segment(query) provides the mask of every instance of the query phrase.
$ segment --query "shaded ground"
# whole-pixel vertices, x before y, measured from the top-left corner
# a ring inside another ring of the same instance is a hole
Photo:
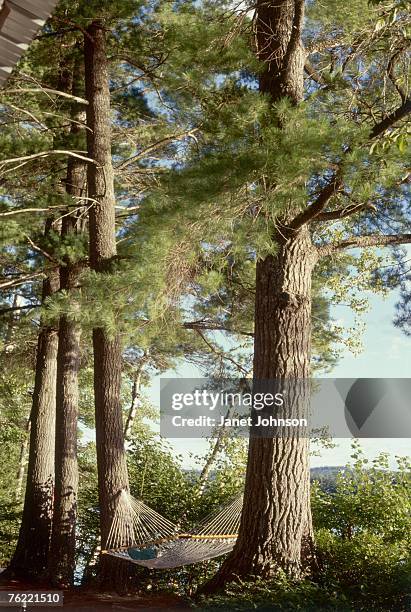
[[[64,603],[63,610],[70,612],[91,612],[95,610],[99,612],[135,610],[144,611],[167,610],[179,612],[190,609],[189,605],[183,600],[177,596],[170,594],[139,595],[135,594],[128,596],[120,596],[114,593],[101,593],[89,589],[79,588],[64,593]],[[23,583],[13,580],[1,580],[0,574],[0,592],[37,591],[49,591],[52,589]],[[29,611],[48,611],[62,609],[61,607],[48,607],[28,605],[25,609]],[[0,604],[0,612],[6,611],[15,612],[22,608]]]

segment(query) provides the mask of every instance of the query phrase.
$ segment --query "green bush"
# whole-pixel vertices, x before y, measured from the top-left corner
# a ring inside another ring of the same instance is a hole
[[[299,583],[290,581],[283,574],[270,581],[257,578],[253,581],[230,585],[223,594],[204,599],[199,602],[199,608],[206,610],[253,610],[253,609],[270,611],[291,610],[303,610],[307,612],[322,610],[337,610],[346,611],[351,610],[345,598],[341,593],[329,591],[319,585],[307,580]]]
[[[405,612],[411,610],[411,467],[408,459],[398,458],[398,470],[391,472],[387,455],[382,453],[371,463],[366,459],[357,442],[353,444],[353,464],[338,473],[334,487],[321,488],[317,482],[312,486],[312,505],[317,548],[318,570],[313,578],[297,583],[291,581],[284,576],[278,576],[270,581],[259,580],[229,586],[224,594],[202,600],[201,604],[204,609],[315,610],[368,611],[388,610]]]
[[[393,542],[388,545],[382,536],[369,533],[362,533],[349,540],[341,538],[324,529],[317,532],[317,543],[318,551],[320,583],[330,590],[343,593],[348,600],[371,605],[379,606],[383,609],[401,609],[401,605],[405,605],[407,594],[411,594],[411,562],[409,545],[403,541]]]

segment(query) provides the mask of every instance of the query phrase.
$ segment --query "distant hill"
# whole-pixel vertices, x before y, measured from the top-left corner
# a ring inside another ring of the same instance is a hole
[[[324,491],[331,492],[335,491],[335,483],[337,475],[340,472],[347,467],[341,466],[322,466],[320,467],[315,467],[310,469],[311,477],[311,482],[316,481]],[[199,468],[194,470],[186,470],[187,472],[194,473],[196,478],[200,473]],[[216,474],[215,470],[210,473],[209,477],[210,481],[214,479]]]
[[[322,490],[329,492],[335,491],[335,484],[338,473],[345,469],[344,466],[324,466],[322,467],[315,467],[310,469],[311,475],[311,481],[317,481]]]

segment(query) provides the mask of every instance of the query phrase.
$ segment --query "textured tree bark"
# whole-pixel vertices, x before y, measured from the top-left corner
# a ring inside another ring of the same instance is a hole
[[[27,454],[29,443],[29,438],[31,422],[30,414],[25,423],[25,435],[21,444],[20,449],[18,467],[16,478],[16,485],[14,498],[16,502],[20,502],[22,493],[25,472],[27,460]],[[14,345],[12,341],[13,339],[15,328],[18,322],[19,317],[18,310],[12,310],[9,317],[7,328],[4,340],[4,346],[1,353],[2,363],[4,363],[8,352],[13,349]],[[13,298],[12,308],[15,309],[22,305],[23,301],[17,293],[16,293]]]
[[[115,215],[115,202],[112,161],[111,156],[110,100],[104,26],[100,21],[94,21],[87,29],[85,37],[85,76],[87,105],[87,126],[88,155],[98,163],[88,165],[88,193],[95,202],[90,211],[89,223],[90,233],[90,257],[91,267],[100,274],[109,273],[109,267],[116,254]],[[116,500],[121,490],[129,488],[124,441],[122,412],[120,402],[122,355],[119,336],[111,337],[104,328],[95,328],[93,332],[95,409],[100,513],[101,545],[105,549],[116,506]],[[113,557],[103,554],[100,565],[100,583],[102,588],[126,591],[131,571],[127,564]]]
[[[49,568],[51,583],[65,589],[74,583],[76,543],[75,535],[77,516],[78,476],[77,445],[78,405],[79,394],[78,385],[78,376],[80,357],[80,327],[74,320],[66,315],[62,315],[59,322],[57,368],[55,469],[56,484]],[[67,163],[66,192],[75,198],[84,195],[86,180],[86,168],[85,163],[71,157]],[[71,295],[72,304],[75,308],[75,295],[82,264],[72,262],[67,256],[60,270],[60,287]],[[82,231],[76,214],[67,210],[62,220],[62,239]],[[78,137],[81,129],[79,122],[85,119],[83,111],[74,108],[72,114],[71,135]],[[71,94],[81,95],[78,85],[82,78],[76,63],[73,70],[73,84]]]
[[[78,476],[77,451],[78,374],[79,364],[79,351],[80,331],[77,325],[64,315],[60,318],[59,327],[59,343],[57,359],[56,436],[56,475],[54,515],[49,567],[51,580],[54,585],[62,588],[66,588],[72,585],[74,580],[75,560],[75,534],[77,514]]]
[[[22,520],[16,550],[10,563],[9,574],[28,579],[42,579],[46,573],[52,525],[54,481],[54,456],[57,356],[57,331],[54,327],[43,325],[38,338],[35,371],[35,381],[31,414],[30,446],[25,497]],[[59,289],[59,280],[57,271],[51,273],[43,284],[43,301]],[[51,227],[52,220],[46,222],[46,233]]]
[[[78,476],[77,449],[78,374],[79,364],[79,351],[80,331],[77,325],[64,315],[60,318],[59,327],[59,342],[57,360],[56,434],[55,463],[56,471],[55,500],[49,569],[52,584],[61,588],[66,588],[72,585],[74,580],[75,560],[75,534],[77,514]]]
[[[264,63],[264,69],[260,76],[259,87],[261,92],[268,95],[274,103],[287,96],[294,104],[298,104],[303,98],[305,53],[301,40],[301,34],[304,16],[304,0],[257,0],[256,6],[255,33],[255,40],[258,59]]]
[[[237,543],[233,551],[225,561],[216,576],[203,587],[203,593],[222,588],[229,580],[254,575],[268,577],[280,569],[297,579],[306,573],[313,560],[313,536],[310,503],[309,442],[303,432],[268,438],[250,437],[242,517]],[[310,372],[311,338],[311,276],[318,254],[312,244],[307,226],[295,231],[288,228],[286,214],[275,237],[279,251],[256,263],[255,326],[253,388],[255,392],[264,387],[264,381],[306,379]],[[266,64],[260,79],[260,91],[275,102],[287,96],[294,105],[301,101],[303,93],[304,51],[301,42],[301,32],[304,2],[297,0],[260,0],[257,4],[255,31],[258,57]],[[287,398],[287,414],[304,418],[308,400],[307,389],[304,385],[294,385],[292,398]]]
[[[301,577],[311,564],[313,540],[310,505],[310,480],[308,456],[308,437],[296,432],[292,435],[267,438],[251,437],[249,447],[242,518],[237,542],[232,554],[225,561],[216,577],[205,586],[206,592],[217,589],[234,578],[254,575],[267,577],[281,569],[296,578]],[[254,390],[258,392],[265,380],[303,379],[309,377],[310,365],[311,306],[311,274],[317,258],[315,249],[312,247],[307,228],[303,228],[298,234],[280,244],[277,255],[268,257],[257,264],[255,315]],[[304,385],[287,386],[288,391],[294,391],[293,397],[288,392],[286,402],[286,416],[306,418],[307,390]]]

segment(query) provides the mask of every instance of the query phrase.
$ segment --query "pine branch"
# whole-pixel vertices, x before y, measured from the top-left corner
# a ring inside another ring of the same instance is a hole
[[[359,236],[336,243],[323,246],[316,248],[320,257],[332,255],[335,252],[351,248],[364,248],[376,246],[392,246],[411,243],[411,234],[399,234],[397,235],[391,235],[387,236],[379,235],[371,235]]]
[[[15,110],[16,111],[26,115],[30,117],[33,121],[33,122],[37,124],[45,131],[49,130],[49,128],[39,119],[31,112],[27,109],[21,108],[8,102],[7,101],[7,106]]]
[[[7,173],[12,172],[25,165],[30,161],[36,159],[40,159],[45,158],[52,155],[63,155],[76,158],[86,162],[91,163],[97,165],[97,162],[94,160],[74,151],[62,150],[49,150],[27,156],[17,157],[19,158],[11,158],[4,160],[0,160],[0,171],[3,175]],[[13,167],[8,169],[4,169],[4,167],[14,163],[18,164]]]
[[[323,79],[322,75],[315,69],[309,60],[306,60],[304,67],[304,69],[308,76],[315,82],[319,85],[324,86],[328,86],[327,82]]]
[[[376,207],[370,203],[361,204],[357,203],[333,211],[323,212],[318,215],[315,219],[315,221],[325,221],[340,220],[344,218],[348,217],[363,210],[370,209],[376,212]]]
[[[0,218],[5,217],[13,216],[22,214],[41,212],[41,213],[46,212],[46,213],[58,210],[62,210],[73,207],[77,210],[79,207],[77,203],[70,204],[65,202],[64,204],[52,206],[45,208],[38,207],[17,209],[12,210],[8,211],[0,212]],[[125,207],[117,206],[114,208],[119,209],[126,210]],[[131,207],[132,210],[136,207]]]
[[[317,41],[317,39],[306,46],[306,51],[308,55],[313,55],[321,53],[338,48],[343,46],[344,42],[343,39],[337,41],[334,36],[332,39],[326,39],[322,41]]]
[[[0,316],[2,316],[9,313],[17,311],[26,310],[36,309],[42,306],[40,305],[42,304],[28,304],[26,305],[18,306],[14,306],[0,309]]]
[[[46,274],[42,271],[43,272],[38,272],[30,274],[23,275],[11,280],[0,282],[0,289],[6,289],[20,285],[40,277],[46,277]]]
[[[141,207],[139,206],[133,206],[135,207],[131,207],[128,209],[124,209],[124,207],[115,207],[117,208],[121,208],[128,212],[123,212],[119,214],[116,213],[116,220],[124,218],[127,218],[131,216],[136,216]],[[116,243],[118,244],[121,240],[120,240]]]
[[[181,140],[186,137],[190,137],[194,138],[194,134],[198,131],[199,128],[195,128],[182,132],[182,133],[165,137],[154,143],[150,145],[141,151],[137,154],[125,160],[116,166],[116,170],[120,170],[125,168],[131,164],[141,159],[162,146],[164,146],[173,142]]]
[[[79,159],[97,165],[96,161],[90,158],[85,156],[78,152],[67,150],[50,150],[37,153],[31,155],[14,158],[4,159],[6,160],[0,160],[0,168],[4,165],[12,164],[12,163],[24,161],[28,161],[39,158],[43,158],[52,155],[65,155]]]
[[[65,34],[73,32],[78,31],[78,27],[70,27],[72,28],[60,29],[62,30],[57,30],[50,32],[43,32],[40,34],[34,37],[34,40],[41,40],[59,36],[64,36]]]
[[[182,325],[186,329],[198,330],[199,329],[203,330],[218,331],[226,331],[238,335],[242,335],[250,337],[254,337],[254,334],[251,332],[247,332],[243,330],[235,330],[229,327],[221,325],[221,324],[204,321],[194,321],[190,322],[186,322]]]
[[[57,22],[70,26],[72,28],[71,29],[67,31],[78,31],[80,32],[93,43],[93,40],[89,32],[83,27],[78,23],[71,19],[54,16],[53,15],[53,19]],[[79,43],[77,41],[76,46],[79,46]]]
[[[78,103],[86,105],[88,104],[88,101],[78,96],[74,96],[70,94],[46,87],[41,87],[37,88],[24,88],[8,89],[1,92],[5,94],[9,94],[38,93],[46,93],[51,94],[70,99]]]
[[[157,77],[156,72],[166,61],[169,58],[166,56],[159,58],[157,63],[149,67],[145,67],[137,61],[138,60],[127,55],[118,54],[111,57],[110,59],[120,60],[126,62],[131,66],[137,69],[141,72],[140,78],[149,78],[154,79]]]
[[[294,218],[294,220],[287,226],[293,230],[297,230],[306,223],[316,218],[322,212],[332,196],[333,196],[342,188],[343,184],[338,172],[336,172],[331,179],[331,180],[322,190],[315,201],[306,209]]]
[[[34,243],[32,239],[27,234],[23,234],[29,243],[33,250],[39,253],[44,257],[53,263],[59,263],[53,257],[53,256]]]
[[[205,336],[199,328],[194,328],[194,329],[204,342],[208,348],[222,360],[226,360],[230,362],[234,365],[247,376],[249,373],[244,367],[231,357],[222,351],[219,350],[209,342]]]
[[[51,206],[53,207],[43,208],[30,208],[20,209],[3,212],[0,213],[0,218],[3,217],[15,216],[16,215],[29,213],[40,212],[50,212],[55,209],[60,209],[64,207],[60,206]]]
[[[405,103],[407,99],[406,93],[402,86],[399,84],[398,80],[395,75],[395,69],[398,57],[402,54],[403,49],[400,49],[391,57],[388,63],[387,70],[387,74],[393,85],[397,91],[401,98],[403,103]]]
[[[313,204],[294,218],[287,226],[295,231],[303,225],[318,217],[332,197],[342,188],[343,184],[340,174],[340,169],[335,171],[333,176],[327,185],[323,189]],[[411,98],[408,98],[403,104],[381,121],[374,126],[371,131],[369,137],[371,140],[376,138],[382,134],[400,120],[404,118],[411,113]]]
[[[370,135],[370,139],[373,139],[381,135],[388,129],[396,123],[411,113],[411,98],[407,98],[400,107],[391,113],[384,119],[375,125],[371,131]]]

